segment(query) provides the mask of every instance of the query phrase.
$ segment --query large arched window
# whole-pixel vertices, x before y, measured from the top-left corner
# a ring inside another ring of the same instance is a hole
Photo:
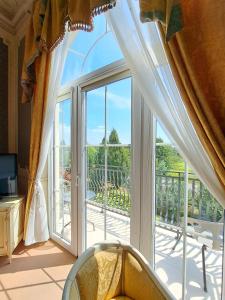
[[[104,15],[99,15],[94,20],[94,28],[93,32],[79,31],[76,36],[74,40],[69,47],[62,78],[61,85],[65,85],[69,82],[78,78],[83,75],[87,74],[111,63],[123,58],[123,55],[113,34],[109,27]]]

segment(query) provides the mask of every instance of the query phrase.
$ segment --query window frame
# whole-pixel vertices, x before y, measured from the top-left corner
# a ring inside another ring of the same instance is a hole
[[[54,198],[55,192],[55,176],[54,157],[55,145],[54,141],[55,137],[55,123],[56,121],[54,117],[54,122],[52,130],[52,136],[49,154],[48,157],[48,199],[51,201],[48,201],[48,207],[49,227],[50,237],[70,252],[75,254],[73,245],[69,241],[58,235],[55,231],[55,222],[54,218],[55,214]],[[72,107],[71,112],[71,124],[73,123],[73,88],[67,88],[62,94],[56,98],[56,104],[71,98],[71,103]],[[74,232],[73,227],[74,229],[72,217],[71,220],[71,242],[73,239]],[[73,136],[72,129],[73,127],[71,126],[71,166],[73,158],[72,150],[72,134]],[[73,177],[72,175],[71,186],[71,199],[73,196],[72,187],[74,186],[73,181]],[[71,216],[74,209],[72,201],[71,200]]]

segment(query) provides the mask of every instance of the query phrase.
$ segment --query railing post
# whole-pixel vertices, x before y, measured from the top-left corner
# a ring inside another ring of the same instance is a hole
[[[192,217],[194,217],[194,212],[195,202],[194,204],[195,200],[195,179],[192,179],[192,210],[191,208]]]
[[[180,223],[180,213],[181,199],[180,200],[181,194],[181,181],[180,172],[177,174],[179,174],[178,181],[178,199],[177,214],[177,224],[179,227]]]
[[[201,180],[200,182],[200,194],[199,209],[199,217],[202,218],[202,206],[203,200],[202,202],[203,190],[202,192],[203,188]]]

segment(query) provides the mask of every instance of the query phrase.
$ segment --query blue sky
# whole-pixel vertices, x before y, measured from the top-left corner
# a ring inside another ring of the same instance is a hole
[[[131,97],[132,81],[130,77],[117,82],[107,85],[107,93],[104,86],[87,93],[87,124],[87,144],[98,144],[102,142],[106,129],[107,134],[107,139],[113,128],[117,130],[121,144],[131,144]],[[82,31],[78,33],[68,52],[62,78],[61,84],[64,85],[81,76],[113,62],[123,58],[123,55],[112,32],[110,32],[103,14],[94,18],[95,22],[94,31],[90,33]],[[68,146],[70,143],[70,114],[71,102],[68,100],[60,104],[60,118],[61,138]],[[157,127],[157,136],[160,136],[165,142],[169,141],[159,124]],[[105,91],[106,93],[106,108],[105,105]],[[105,129],[105,119],[107,128]]]

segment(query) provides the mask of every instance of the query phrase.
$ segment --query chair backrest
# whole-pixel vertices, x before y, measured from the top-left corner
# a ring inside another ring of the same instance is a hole
[[[164,300],[169,299],[174,299],[170,293],[163,285],[144,257],[135,249],[131,246],[118,243],[105,243],[97,244],[87,250],[81,255],[72,268],[66,281],[63,293],[63,300],[107,300],[120,295],[125,295],[135,300],[152,299]]]
[[[221,246],[223,242],[223,230],[224,224],[219,222],[212,222],[204,220],[195,219],[195,218],[188,217],[188,223],[191,224],[196,230],[196,225],[198,230],[197,232],[201,233],[205,232],[209,232],[211,235],[211,237],[207,237],[211,240],[212,240],[212,249],[215,250],[221,250]],[[197,236],[196,236],[197,238],[199,237]]]

